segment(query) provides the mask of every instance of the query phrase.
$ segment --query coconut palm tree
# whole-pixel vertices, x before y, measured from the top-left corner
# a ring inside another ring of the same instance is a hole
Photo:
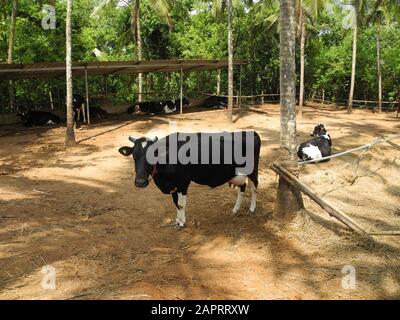
[[[348,26],[353,30],[352,59],[352,67],[350,89],[348,103],[348,107],[347,111],[349,114],[352,113],[353,100],[354,96],[355,82],[356,71],[357,51],[357,41],[358,29],[360,28],[363,16],[364,16],[366,7],[366,0],[352,0],[351,3],[350,17],[350,22]]]
[[[391,12],[395,12],[395,17],[399,12],[399,4],[397,0],[378,0],[375,4],[368,17],[368,21],[375,23],[376,27],[376,32],[377,66],[378,88],[378,112],[382,112],[382,83],[381,60],[381,27],[385,20],[389,20],[389,9]]]
[[[8,42],[8,46],[7,63],[12,65],[13,61],[14,42],[15,34],[16,23],[17,9],[17,0],[13,0],[12,3],[12,9],[10,22],[10,26]],[[11,79],[9,82],[9,95],[11,111],[15,109],[15,98],[14,87],[14,83]]]
[[[72,101],[73,92],[72,75],[72,64],[71,49],[72,45],[71,34],[72,12],[73,8],[73,0],[67,0],[67,5],[66,28],[66,87],[67,95],[66,93],[67,115],[67,124],[65,144],[67,146],[75,145],[74,123],[74,119]]]
[[[227,8],[228,14],[228,101],[227,118],[229,122],[232,122],[233,106],[233,85],[234,87],[233,78],[233,59],[234,55],[233,40],[233,7],[237,7],[243,5],[249,6],[254,2],[251,0],[247,0],[242,4],[239,0],[213,0],[213,14],[216,15],[220,13],[225,11],[225,8]]]
[[[295,0],[280,0],[280,16],[279,20],[280,26],[280,87],[281,121],[280,144],[280,161],[284,164],[286,168],[296,174],[297,169],[296,120],[295,99],[296,84],[295,61],[296,20],[295,17]],[[280,177],[279,181],[278,194],[275,209],[276,214],[281,217],[290,217],[297,211],[303,208],[303,202],[299,190],[290,185],[286,180]]]
[[[232,4],[232,0],[228,0],[228,4],[227,2],[228,8],[228,104],[227,117],[229,122],[232,122],[233,102],[233,51],[232,18],[233,9]]]
[[[295,0],[295,18],[297,22],[296,33],[300,40],[300,81],[299,98],[298,117],[302,118],[302,109],[304,102],[305,58],[305,52],[306,30],[307,23],[313,23],[318,17],[325,6],[331,0]],[[280,29],[279,22],[279,0],[268,0],[263,2],[263,5],[267,5],[270,9],[272,13],[266,18],[269,27],[276,26],[278,30]]]
[[[132,0],[125,2],[131,5],[131,28],[134,40],[136,44],[136,57],[138,61],[142,61],[142,44],[140,22],[140,0]],[[175,0],[149,0],[151,6],[154,10],[160,17],[164,18],[166,22],[171,29],[172,23],[171,10],[172,6],[175,2]],[[91,17],[95,17],[105,8],[111,6],[116,6],[121,2],[118,0],[102,0],[98,6],[92,11]],[[138,102],[142,101],[143,83],[143,74],[139,72],[138,77],[138,89],[139,93],[138,98]]]

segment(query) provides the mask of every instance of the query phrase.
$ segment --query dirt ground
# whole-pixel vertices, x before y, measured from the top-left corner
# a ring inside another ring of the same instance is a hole
[[[265,105],[242,111],[232,125],[226,124],[224,110],[198,112],[176,115],[113,119],[75,131],[79,145],[66,152],[63,145],[65,128],[24,128],[17,126],[0,128],[0,299],[355,299],[400,298],[400,236],[377,236],[373,243],[354,234],[305,197],[306,210],[290,222],[279,220],[273,214],[277,185],[276,175],[269,167],[278,156],[279,134],[279,106]],[[176,213],[170,196],[163,195],[152,183],[148,188],[139,190],[133,186],[133,161],[123,157],[117,151],[120,146],[129,145],[128,135],[144,136],[152,129],[160,129],[159,136],[167,133],[172,122],[172,130],[187,131],[215,131],[237,129],[254,129],[263,137],[257,207],[255,215],[248,214],[249,196],[248,191],[240,216],[231,215],[237,192],[226,185],[215,189],[192,184],[188,192],[187,227],[177,232],[171,225]],[[365,229],[377,231],[400,230],[400,140],[394,140],[392,145],[386,143],[377,146],[360,162],[359,177],[351,185],[353,165],[356,155],[350,155],[321,164],[308,165],[302,168],[300,179],[315,191],[360,223]],[[307,140],[314,124],[325,123],[332,137],[334,153],[373,141],[377,136],[399,134],[400,122],[392,113],[380,114],[357,110],[350,117],[345,111],[329,106],[306,107],[303,119],[298,122],[299,141]],[[44,289],[41,284],[44,276],[42,268],[47,265],[54,267],[56,272],[56,289]],[[348,265],[355,267],[355,290],[342,287],[342,268]]]

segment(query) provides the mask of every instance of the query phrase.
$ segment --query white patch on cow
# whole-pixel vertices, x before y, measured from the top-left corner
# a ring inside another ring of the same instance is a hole
[[[55,125],[56,123],[51,120],[50,120],[46,123],[49,125]]]
[[[145,141],[141,142],[142,149],[143,148],[145,148],[147,144],[147,141]]]
[[[164,107],[164,111],[166,114],[170,113],[174,113],[172,112],[176,111],[176,108],[172,109],[170,109],[167,105],[165,106]]]
[[[182,193],[178,193],[178,204],[176,221],[175,223],[177,228],[182,227],[184,227],[186,220],[185,212],[186,204],[186,195],[182,195]]]
[[[323,136],[325,139],[330,140],[329,132],[326,132],[325,136],[324,134]]]
[[[318,147],[313,145],[309,145],[309,146],[303,148],[302,150],[303,154],[304,154],[308,157],[313,160],[317,159],[322,158],[322,156],[321,152]]]
[[[240,187],[238,190],[237,198],[234,208],[232,210],[233,214],[238,214],[236,213],[240,210],[244,195],[244,192],[241,192]]]
[[[236,176],[228,182],[236,186],[240,186],[244,184],[246,181],[246,176],[244,175],[240,175]]]

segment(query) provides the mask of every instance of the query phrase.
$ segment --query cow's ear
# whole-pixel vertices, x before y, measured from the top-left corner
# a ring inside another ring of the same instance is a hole
[[[122,155],[127,156],[133,155],[132,154],[133,152],[133,148],[126,146],[119,148],[119,150],[118,150]]]

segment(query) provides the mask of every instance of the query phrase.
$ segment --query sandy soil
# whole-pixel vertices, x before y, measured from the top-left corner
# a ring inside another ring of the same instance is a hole
[[[232,126],[226,123],[224,110],[188,113],[182,116],[120,118],[97,124],[76,132],[79,145],[65,152],[63,145],[64,128],[38,128],[0,127],[0,299],[319,299],[400,298],[400,237],[375,237],[376,242],[369,242],[355,235],[305,197],[306,210],[290,223],[278,220],[273,213],[277,184],[276,176],[268,166],[278,157],[279,131],[279,110],[277,105],[265,105],[242,111]],[[249,197],[248,192],[241,214],[234,218],[231,213],[237,193],[226,185],[215,189],[192,184],[188,191],[187,228],[177,232],[170,224],[175,219],[175,209],[169,196],[164,196],[152,183],[145,191],[133,187],[133,164],[131,159],[122,157],[117,151],[118,147],[129,144],[128,135],[143,136],[153,129],[162,130],[158,135],[167,134],[171,120],[180,131],[212,131],[244,128],[257,130],[262,138],[258,205],[255,215],[248,215]],[[349,155],[324,164],[308,165],[301,170],[301,180],[356,220],[367,230],[400,230],[400,140],[395,140],[393,145],[381,144],[367,155],[360,165],[358,179],[351,185],[353,165],[356,155]],[[391,114],[377,114],[358,110],[350,116],[334,107],[306,107],[304,118],[298,123],[299,141],[304,141],[315,124],[324,122],[332,135],[334,152],[338,152],[370,142],[378,136],[399,133],[400,121]],[[56,271],[56,290],[44,289],[41,284],[43,278],[42,267],[52,265]],[[356,289],[342,288],[342,267],[352,265],[356,272]]]

